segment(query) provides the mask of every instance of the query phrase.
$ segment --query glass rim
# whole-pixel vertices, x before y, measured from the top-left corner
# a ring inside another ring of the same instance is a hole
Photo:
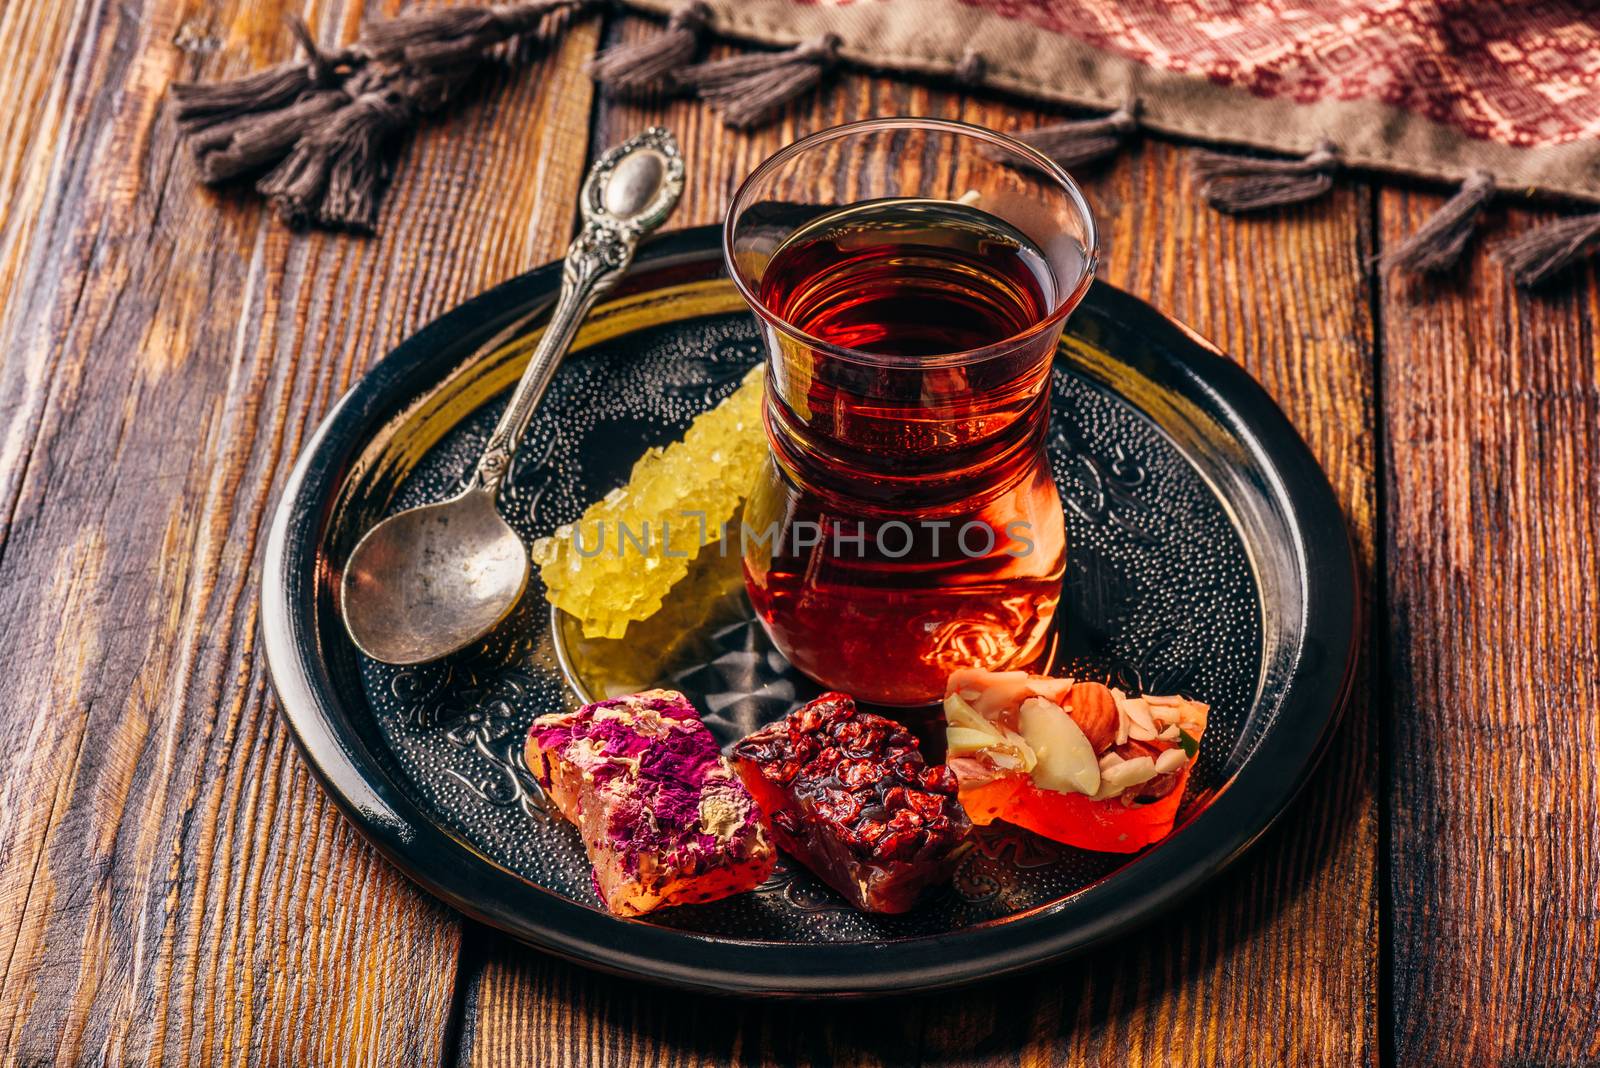
[[[1095,277],[1100,250],[1098,226],[1079,184],[1058,163],[1031,146],[1006,134],[970,123],[947,119],[900,116],[857,121],[829,127],[806,136],[768,156],[741,182],[735,192],[722,227],[722,250],[727,273],[746,302],[761,319],[807,346],[837,358],[871,366],[948,366],[976,363],[1029,342],[1060,325],[1078,304]],[[807,333],[767,307],[747,283],[734,260],[733,241],[737,221],[757,182],[805,151],[846,136],[895,129],[934,130],[987,142],[1022,157],[1053,181],[1063,190],[1084,225],[1084,270],[1076,286],[1059,300],[1057,307],[1033,326],[989,345],[930,356],[906,356],[838,346]]]

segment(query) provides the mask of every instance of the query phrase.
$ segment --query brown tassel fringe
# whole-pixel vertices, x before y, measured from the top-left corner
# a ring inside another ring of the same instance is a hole
[[[305,134],[349,102],[341,90],[308,93],[287,107],[257,115],[246,114],[196,134],[185,129],[203,181],[213,184],[260,172],[282,160]]]
[[[1209,152],[1201,153],[1194,159],[1194,168],[1202,193],[1213,208],[1231,214],[1302,203],[1324,195],[1332,188],[1332,175],[1339,163],[1336,146],[1325,141],[1301,160],[1262,160]]]
[[[447,105],[486,64],[522,62],[573,16],[600,0],[525,0],[486,7],[453,7],[420,11],[375,24],[351,47],[320,49],[301,19],[288,23],[306,56],[223,84],[173,84],[176,120],[194,152],[203,181],[218,183],[252,175],[279,215],[292,224],[370,230],[392,169],[391,152],[421,118]],[[663,32],[648,41],[609,49],[588,64],[593,77],[614,94],[629,95],[670,88],[689,89],[718,109],[731,127],[756,127],[817,84],[839,63],[840,40],[832,34],[811,39],[785,51],[753,53],[688,66],[712,15],[702,0],[691,0],[674,12]],[[1218,210],[1234,214],[1300,203],[1326,194],[1341,163],[1335,145],[1325,141],[1301,160],[1262,160],[1209,152],[1198,154],[1193,164],[1202,194]],[[1496,189],[1492,176],[1480,171],[1407,240],[1381,257],[1383,268],[1441,273],[1458,263]],[[1540,286],[1600,249],[1600,213],[1550,223],[1497,247],[1518,286]],[[1131,100],[1107,116],[1035,129],[1018,136],[1067,169],[1082,167],[1111,155],[1140,128],[1137,101]],[[954,76],[963,84],[981,84],[987,72],[983,56],[969,49]]]
[[[361,47],[378,58],[403,61],[414,66],[435,67],[485,59],[483,53],[509,40],[540,31],[547,16],[561,9],[575,7],[574,0],[537,0],[530,2],[491,5],[487,7],[450,7],[412,12],[372,25],[361,39]]]
[[[1413,235],[1381,257],[1380,264],[1384,270],[1396,269],[1425,273],[1442,273],[1454,267],[1459,261],[1476,229],[1476,224],[1483,210],[1496,194],[1494,179],[1488,172],[1480,170],[1472,173],[1463,183],[1459,191],[1427,220]]]
[[[699,46],[700,38],[711,17],[710,8],[700,0],[694,0],[674,11],[662,33],[634,44],[613,46],[590,60],[585,69],[599,83],[615,96],[637,96],[656,91],[677,88],[677,72],[692,60]]]
[[[287,27],[308,56],[305,60],[280,64],[232,82],[207,84],[175,83],[170,88],[178,102],[177,117],[189,132],[214,128],[242,116],[290,106],[309,90],[337,85],[337,68],[350,64],[352,57],[347,51],[326,52],[318,48],[305,22],[296,14],[287,18]]]
[[[1499,245],[1496,251],[1505,262],[1517,285],[1534,288],[1543,285],[1600,249],[1600,213],[1550,223]]]
[[[825,74],[838,63],[839,38],[830,34],[806,41],[786,51],[755,53],[707,62],[685,68],[677,76],[678,82],[718,109],[729,126],[749,129],[772,117],[787,104],[819,84]]]
[[[1096,118],[1062,123],[1015,134],[1017,138],[1035,148],[1069,171],[1097,162],[1114,154],[1138,128],[1138,101],[1130,100],[1108,115]]]
[[[309,58],[218,85],[173,85],[180,131],[188,138],[204,180],[212,184],[257,173],[257,191],[268,197],[279,215],[292,224],[371,230],[391,169],[389,153],[419,118],[441,109],[487,64],[518,59],[533,41],[543,41],[564,18],[586,6],[589,0],[535,0],[483,8],[451,8],[410,14],[372,26],[356,45],[329,53],[318,49],[302,22],[289,24]]]

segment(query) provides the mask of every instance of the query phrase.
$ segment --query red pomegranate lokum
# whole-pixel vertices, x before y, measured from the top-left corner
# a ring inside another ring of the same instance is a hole
[[[1132,696],[1099,683],[1032,675],[1021,671],[995,672],[966,668],[949,676],[945,704],[948,765],[959,779],[959,799],[973,822],[985,826],[998,818],[1076,848],[1130,854],[1170,834],[1207,719],[1208,705],[1176,696]]]
[[[736,744],[733,753],[740,776],[768,816],[779,845],[862,910],[895,914],[909,910],[927,887],[950,879],[971,825],[956,797],[957,780],[944,766],[928,766],[913,735],[893,720],[857,710],[852,697],[830,692]]]
[[[529,729],[527,764],[561,813],[579,828],[593,866],[595,888],[608,911],[619,916],[638,916],[660,907],[709,901],[754,888],[770,875],[777,857],[759,810],[692,705],[677,691],[654,690],[586,705],[578,711],[540,716]]]

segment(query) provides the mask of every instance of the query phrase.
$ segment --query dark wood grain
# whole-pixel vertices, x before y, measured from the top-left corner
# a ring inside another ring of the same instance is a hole
[[[23,106],[2,108],[0,318],[0,641],[6,670],[0,673],[0,1062],[23,1064],[437,1064],[447,1036],[459,943],[459,918],[416,891],[357,837],[311,782],[269,695],[256,642],[256,558],[275,489],[311,427],[358,373],[409,331],[478,290],[554,255],[566,242],[587,133],[590,83],[577,70],[596,33],[586,24],[539,70],[492,85],[455,120],[420,131],[375,239],[286,232],[252,196],[203,190],[175,141],[164,93],[169,79],[241,72],[290,53],[279,4],[85,0],[76,4],[12,4],[0,11],[0,95]],[[333,41],[354,34],[361,6],[336,2],[311,11],[316,32]]]
[[[1258,849],[1171,920],[1081,959],[1026,976],[953,994],[842,1006],[752,1005],[695,998],[594,975],[479,933],[469,954],[462,1065],[980,1064],[1361,1064],[1377,1059],[1378,944],[1376,762],[1368,688],[1363,684],[1346,727],[1311,787]],[[1364,189],[1342,189],[1329,201],[1267,222],[1234,222],[1216,216],[1190,192],[1184,151],[1151,143],[1087,182],[1107,236],[1104,277],[1158,303],[1239,357],[1285,407],[1326,466],[1352,522],[1365,566],[1372,568],[1375,518],[1373,351],[1369,271],[1371,200]],[[884,79],[850,76],[770,128],[747,135],[726,130],[703,106],[681,100],[654,105],[602,104],[596,121],[597,144],[618,141],[646,122],[663,121],[683,139],[691,177],[678,223],[719,221],[738,180],[771,151],[809,131],[849,120],[887,114],[940,115],[1007,129],[1038,122],[1042,113],[987,97],[966,97]],[[643,33],[642,22],[629,21],[624,39]]]
[[[1519,294],[1481,248],[1456,277],[1433,285],[1396,278],[1383,291],[1383,373],[1389,674],[1386,788],[1390,799],[1393,931],[1393,1043],[1397,1064],[1578,1065],[1600,1063],[1600,825],[1593,724],[1600,697],[1600,361],[1595,331],[1600,299],[1592,269],[1547,295]],[[1386,241],[1407,233],[1440,202],[1434,196],[1389,191],[1381,198],[1379,222]],[[1546,220],[1515,210],[1493,221],[1496,239]]]
[[[318,417],[388,346],[475,291],[560,253],[584,159],[650,121],[665,121],[684,139],[691,175],[681,226],[718,220],[739,177],[798,134],[868,114],[937,114],[1015,129],[1042,117],[1031,107],[849,75],[769,129],[739,135],[692,102],[592,106],[581,64],[596,44],[597,22],[586,22],[532,72],[500,78],[453,118],[421,129],[373,239],[285,232],[244,192],[202,190],[173,136],[163,89],[171,78],[237,73],[288,55],[282,3],[84,0],[0,7],[0,403],[0,1046],[0,1064],[813,1064],[1365,1064],[1386,1045],[1397,1065],[1576,1065],[1600,1062],[1600,837],[1589,710],[1600,704],[1600,373],[1595,275],[1550,296],[1518,295],[1481,250],[1456,279],[1375,283],[1366,257],[1414,229],[1439,198],[1345,182],[1330,200],[1260,221],[1212,214],[1188,189],[1187,148],[1141,145],[1086,182],[1107,234],[1104,277],[1153,301],[1240,359],[1285,408],[1331,475],[1376,592],[1373,662],[1384,667],[1380,733],[1365,676],[1345,728],[1304,795],[1251,854],[1166,922],[1070,963],[954,994],[843,1006],[750,1005],[639,987],[512,946],[420,895],[357,837],[311,782],[276,714],[256,645],[256,557],[278,484]],[[308,13],[324,40],[352,38],[365,14],[358,0],[335,0]],[[1520,231],[1538,220],[1512,211],[1495,233]],[[453,998],[462,1007],[458,1048],[451,1048]]]

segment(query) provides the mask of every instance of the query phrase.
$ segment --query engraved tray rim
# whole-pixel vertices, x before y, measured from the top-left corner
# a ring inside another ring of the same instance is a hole
[[[501,284],[443,314],[388,353],[337,402],[304,447],[281,492],[264,553],[261,628],[268,670],[296,744],[322,787],[357,828],[407,876],[461,912],[527,943],[601,970],[702,991],[771,996],[857,996],[939,989],[1005,974],[1078,952],[1136,926],[1178,902],[1231,863],[1263,833],[1293,799],[1325,749],[1352,687],[1360,629],[1355,558],[1345,519],[1322,469],[1287,418],[1253,378],[1194,332],[1119,289],[1097,281],[1069,325],[1088,316],[1132,339],[1164,386],[1210,411],[1271,476],[1269,492],[1297,541],[1289,549],[1303,589],[1302,642],[1320,654],[1300,657],[1286,681],[1283,702],[1238,772],[1167,840],[1105,877],[1056,902],[947,934],[870,942],[817,944],[738,940],[615,918],[527,882],[438,825],[412,801],[354,726],[321,647],[318,584],[334,572],[321,546],[339,491],[362,449],[420,381],[433,381],[513,317],[554,296],[561,266],[554,262]],[[661,234],[641,247],[633,278],[696,263],[720,269],[720,228],[711,225]]]

